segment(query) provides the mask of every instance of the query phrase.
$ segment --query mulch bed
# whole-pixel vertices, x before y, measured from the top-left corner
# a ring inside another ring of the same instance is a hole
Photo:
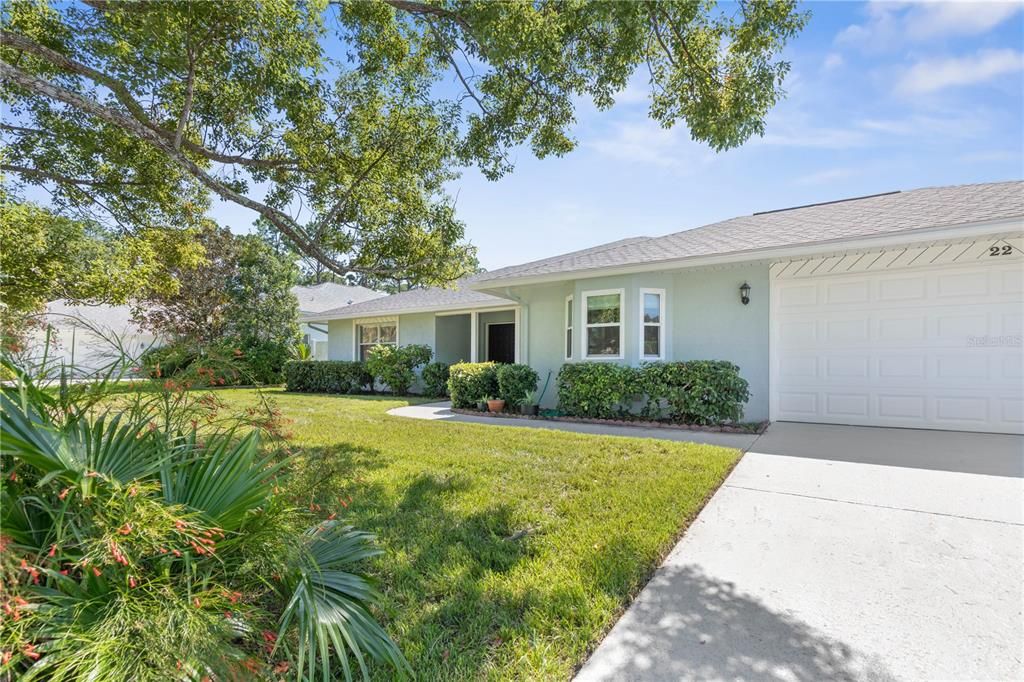
[[[508,412],[493,413],[461,408],[451,408],[451,412],[470,416],[489,417],[560,422],[583,423],[616,426],[671,429],[675,430],[749,434],[762,434],[767,428],[770,422],[766,421],[742,426],[728,425],[704,425],[634,419],[627,420],[588,418],[561,416],[525,415]]]

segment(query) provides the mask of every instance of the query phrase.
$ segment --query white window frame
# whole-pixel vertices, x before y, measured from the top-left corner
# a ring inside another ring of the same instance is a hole
[[[392,345],[397,348],[400,344],[400,326],[398,317],[382,318],[359,319],[353,320],[353,360],[358,362],[362,361],[360,355],[361,339],[360,327],[365,326],[370,326],[393,325],[395,328],[395,339],[394,343],[374,344],[372,345]]]
[[[613,289],[582,291],[580,313],[582,330],[580,345],[581,352],[579,357],[589,361],[614,360],[623,360],[625,356],[625,336],[624,332],[625,308],[625,288],[615,288]],[[589,298],[607,295],[618,294],[620,303],[619,323],[601,323],[589,324],[587,315]],[[619,327],[619,352],[616,356],[608,355],[591,355],[587,352],[589,332],[590,328],[600,328],[603,327]]]
[[[563,348],[563,353],[565,361],[572,361],[574,354],[574,347],[577,341],[574,329],[574,323],[577,315],[574,309],[574,296],[571,294],[565,297],[565,304],[563,309],[564,319],[563,331],[561,341]],[[567,332],[569,336],[568,343],[566,337]]]
[[[665,316],[666,302],[665,289],[653,288],[640,288],[639,293],[639,300],[638,315],[639,327],[638,354],[641,360],[658,361],[665,359],[665,328],[666,320]],[[644,321],[645,309],[645,294],[659,294],[660,311],[659,309],[659,323],[648,323]],[[644,353],[645,329],[649,326],[655,326],[659,327],[658,355],[648,355]]]

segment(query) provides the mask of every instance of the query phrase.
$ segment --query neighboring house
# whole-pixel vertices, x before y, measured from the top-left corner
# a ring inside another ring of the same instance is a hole
[[[336,309],[384,296],[385,294],[360,286],[350,286],[328,282],[309,286],[294,286],[291,290],[298,300],[300,314],[304,317],[330,309]],[[300,326],[303,341],[310,349],[315,359],[327,359],[328,336],[326,326],[311,322],[303,322]]]
[[[753,214],[661,237],[630,239],[465,278],[453,289],[421,289],[305,316],[304,320],[328,325],[330,359],[359,359],[373,343],[429,343],[440,361],[516,361],[534,366],[543,380],[566,362],[614,362],[635,364],[650,360],[722,359],[736,363],[751,388],[745,418],[1012,433],[1024,433],[1022,358],[1024,182],[1017,181],[896,192]],[[556,403],[553,378],[543,403]]]
[[[45,330],[39,330],[31,333],[29,345],[30,361],[36,364],[42,363],[45,354],[45,362],[51,376],[59,375],[61,364],[76,376],[85,376],[105,371],[123,358],[133,363],[151,346],[160,345],[156,336],[132,321],[130,307],[126,305],[72,305],[60,299],[46,304],[45,319],[51,329],[48,346]]]

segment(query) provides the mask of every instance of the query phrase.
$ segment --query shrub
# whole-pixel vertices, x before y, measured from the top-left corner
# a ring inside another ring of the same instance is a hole
[[[743,405],[749,398],[748,382],[740,376],[738,366],[726,361],[691,361],[678,363],[665,363],[673,366],[669,375],[671,381],[665,394],[670,419],[686,423],[703,424],[713,424],[741,421],[743,414]]]
[[[290,361],[284,364],[283,372],[285,377],[286,390],[302,392],[355,394],[368,390],[374,380],[363,363],[348,361]]]
[[[527,394],[536,391],[539,378],[535,370],[527,365],[519,364],[502,364],[497,369],[498,395],[510,406],[517,406],[523,403]]]
[[[481,400],[498,395],[499,390],[497,378],[497,365],[491,361],[483,363],[457,363],[451,366],[448,386],[453,406],[457,408],[474,408]]]
[[[592,418],[616,418],[628,414],[630,404],[637,393],[638,379],[638,368],[609,363],[588,362],[564,364],[557,377],[559,409],[569,415]]]
[[[736,422],[742,419],[743,405],[749,398],[748,383],[741,377],[737,365],[723,361],[690,361],[671,363],[652,362],[636,368],[608,364],[582,363],[564,365],[558,376],[559,406],[562,411],[573,416],[600,418],[620,417],[632,413],[631,406],[637,398],[644,402],[639,414],[647,418],[703,425]]]
[[[365,365],[368,371],[375,379],[388,387],[394,395],[406,395],[415,378],[414,369],[430,361],[433,353],[430,347],[425,345],[410,345],[399,347],[387,345],[378,345],[370,348]]]
[[[450,368],[448,364],[441,362],[434,362],[426,364],[421,373],[421,380],[424,386],[423,395],[430,397],[442,397],[448,395],[448,383],[450,372]]]
[[[267,384],[279,384],[284,381],[283,366],[289,359],[291,352],[289,344],[281,341],[264,340],[240,345],[240,353],[239,358],[244,364],[242,371],[244,383]]]
[[[243,432],[204,425],[201,436],[180,410],[190,399],[202,404],[211,393],[194,400],[187,391],[118,393],[117,400],[98,401],[98,395],[46,391],[19,374],[17,385],[0,390],[0,404],[5,436],[0,462],[4,475],[0,564],[5,623],[2,629],[3,679],[119,680],[214,679],[277,679],[285,670],[296,679],[344,677],[368,655],[406,673],[408,665],[369,609],[380,599],[371,581],[357,570],[362,560],[380,553],[371,536],[334,521],[334,512],[307,513],[280,493],[289,461],[261,450],[258,431]],[[153,382],[156,389],[174,380]]]
[[[139,358],[142,372],[146,377],[153,378],[170,377],[185,369],[197,358],[197,354],[194,350],[186,348],[184,344],[170,344],[164,346],[148,348]]]

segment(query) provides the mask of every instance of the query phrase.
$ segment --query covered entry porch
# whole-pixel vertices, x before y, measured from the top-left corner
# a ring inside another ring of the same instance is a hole
[[[435,360],[449,364],[460,362],[482,362],[521,363],[520,348],[521,310],[519,306],[510,306],[472,310],[465,310],[437,313],[435,317]]]

